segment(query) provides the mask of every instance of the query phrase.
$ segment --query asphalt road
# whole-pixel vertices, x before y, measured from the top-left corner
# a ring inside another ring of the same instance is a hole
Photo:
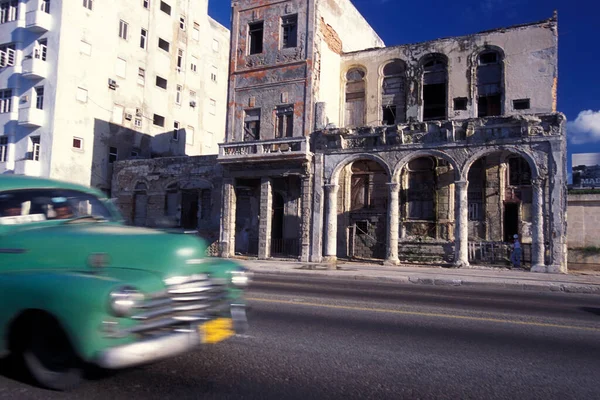
[[[31,386],[14,377],[8,365],[0,362],[0,398],[21,399],[282,399],[356,399],[600,399],[600,297],[586,295],[478,290],[450,287],[401,286],[389,284],[305,278],[302,284],[291,278],[259,276],[249,294],[252,311],[251,328],[246,335],[189,354],[148,366],[124,371],[88,382],[66,394],[46,391]]]

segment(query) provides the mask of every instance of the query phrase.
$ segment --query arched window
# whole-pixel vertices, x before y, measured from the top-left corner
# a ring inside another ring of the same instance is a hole
[[[348,71],[346,75],[345,108],[345,127],[357,127],[365,125],[365,99],[366,95],[365,88],[365,72],[357,68],[355,68]]]
[[[435,120],[447,118],[447,64],[445,58],[440,55],[431,55],[423,62],[423,120]]]
[[[477,59],[477,81],[478,117],[482,117],[497,116],[502,114],[502,78],[503,72],[501,54],[496,51],[485,51],[480,53]]]
[[[392,125],[406,121],[406,93],[405,89],[406,75],[406,66],[404,62],[400,60],[395,60],[384,67],[383,72],[382,99],[383,117],[382,121],[384,125]]]
[[[146,226],[147,208],[147,185],[142,182],[136,184],[134,191],[134,213],[133,224],[136,226]]]

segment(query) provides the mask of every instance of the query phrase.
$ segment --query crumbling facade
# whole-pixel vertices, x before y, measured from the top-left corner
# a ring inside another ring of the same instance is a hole
[[[566,148],[565,117],[556,110],[557,76],[557,17],[540,22],[418,44],[387,47],[348,0],[295,0],[285,1],[233,0],[232,29],[226,141],[220,146],[218,160],[222,175],[219,246],[223,257],[245,254],[260,258],[287,257],[316,262],[359,259],[380,260],[392,265],[413,261],[441,261],[459,266],[489,262],[504,262],[514,234],[520,235],[526,262],[539,272],[566,272]]]

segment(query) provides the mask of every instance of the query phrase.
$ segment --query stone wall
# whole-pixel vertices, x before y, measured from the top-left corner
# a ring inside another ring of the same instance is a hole
[[[567,239],[569,248],[600,247],[600,193],[596,194],[568,194],[568,237]]]

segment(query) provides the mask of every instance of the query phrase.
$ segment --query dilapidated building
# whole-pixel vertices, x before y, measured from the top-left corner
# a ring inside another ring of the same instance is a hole
[[[218,160],[222,183],[219,249],[225,258],[244,253],[262,258],[288,257],[317,262],[341,259],[376,259],[392,264],[411,261],[442,261],[465,267],[472,263],[503,261],[514,234],[521,235],[526,260],[535,271],[566,272],[566,150],[565,117],[556,111],[557,75],[557,17],[539,22],[424,43],[387,47],[349,0],[295,0],[284,1],[232,0],[232,28],[226,142],[220,145]]]

